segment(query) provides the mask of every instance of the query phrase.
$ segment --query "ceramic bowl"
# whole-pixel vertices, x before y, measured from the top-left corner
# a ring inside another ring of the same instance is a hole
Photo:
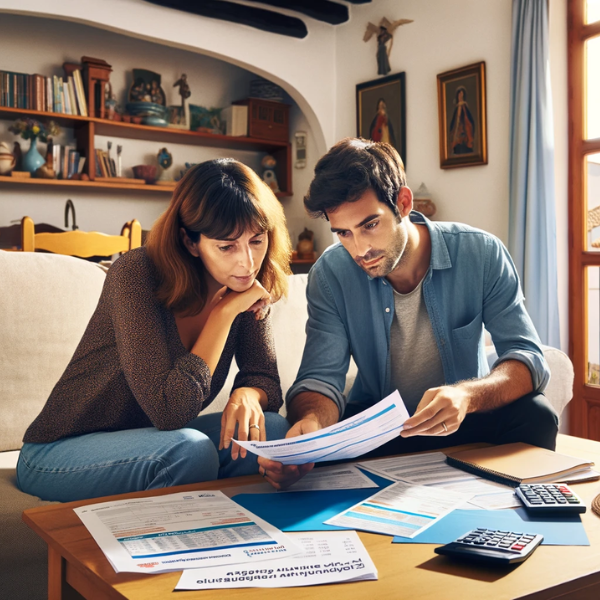
[[[143,179],[148,184],[153,184],[156,180],[157,167],[154,165],[138,165],[133,167],[133,171],[135,179]]]

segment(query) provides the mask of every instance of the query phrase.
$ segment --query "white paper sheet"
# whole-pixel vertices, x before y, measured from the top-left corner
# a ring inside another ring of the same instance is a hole
[[[73,509],[96,541],[116,572],[157,573],[206,566],[221,565],[287,557],[302,552],[285,534],[243,508],[219,491],[193,491],[161,496],[99,503]]]
[[[393,480],[400,481],[407,481],[418,485],[449,484],[455,482],[467,482],[475,480],[476,476],[446,464],[446,455],[441,452],[433,452],[414,455],[379,459],[371,461],[358,463],[360,467]]]
[[[349,489],[378,488],[379,486],[352,464],[343,464],[314,469],[297,482],[285,490],[279,493],[303,491],[334,490]]]
[[[175,589],[180,590],[195,590],[225,588],[267,587],[269,588],[305,586],[341,582],[372,580],[377,580],[377,570],[360,539],[355,531],[331,532],[292,533],[288,536],[304,550],[303,554],[274,562],[270,561],[258,562],[242,567],[235,566],[185,570]]]
[[[302,464],[313,462],[351,459],[370,451],[398,436],[405,420],[410,417],[398,391],[395,391],[383,400],[355,416],[313,433],[291,438],[267,442],[237,441],[239,445],[260,456],[286,464]]]
[[[391,535],[412,538],[432,525],[443,517],[469,500],[472,496],[429,486],[420,486],[400,481],[384,489],[362,502],[326,521],[326,524]]]
[[[512,489],[508,491],[476,495],[470,500],[470,504],[474,505],[474,507],[489,510],[496,510],[520,507],[523,505],[518,498]]]

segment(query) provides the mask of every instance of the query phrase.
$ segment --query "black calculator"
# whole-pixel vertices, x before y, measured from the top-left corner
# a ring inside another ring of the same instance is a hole
[[[539,534],[516,532],[479,528],[470,531],[453,542],[437,548],[433,550],[438,554],[465,560],[479,561],[501,565],[507,565],[522,562],[527,559],[543,540],[543,535]]]
[[[528,485],[522,484],[514,490],[516,494],[523,504],[527,511],[533,514],[544,514],[548,513],[565,514],[586,513],[586,506],[578,495],[569,488],[566,484],[557,483],[555,484],[532,484]]]

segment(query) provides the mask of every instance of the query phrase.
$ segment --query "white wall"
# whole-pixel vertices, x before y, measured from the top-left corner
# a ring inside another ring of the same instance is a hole
[[[355,91],[356,84],[377,78],[376,41],[372,38],[367,44],[362,41],[367,22],[378,23],[383,15],[392,20],[407,18],[415,21],[396,29],[390,58],[391,74],[404,71],[406,75],[407,133],[407,177],[409,186],[414,190],[424,181],[438,209],[435,219],[461,221],[494,233],[506,242],[508,233],[508,146],[511,4],[510,0],[402,0],[379,0],[372,4],[353,7],[351,22],[337,28],[337,96],[336,139],[356,134]],[[488,165],[442,170],[439,165],[439,138],[437,84],[436,75],[445,71],[482,61],[486,62],[487,83]]]

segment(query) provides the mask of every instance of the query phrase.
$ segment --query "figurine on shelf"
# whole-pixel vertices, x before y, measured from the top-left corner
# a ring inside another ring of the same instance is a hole
[[[303,231],[299,234],[298,239],[299,239],[296,250],[297,252],[297,257],[300,259],[306,259],[310,260],[314,259],[315,255],[314,244],[314,232],[305,227]]]
[[[271,189],[275,193],[280,191],[277,180],[276,175],[274,170],[277,163],[276,159],[271,155],[266,155],[261,162],[261,166],[264,168],[262,176],[263,180]]]
[[[36,170],[35,175],[37,178],[48,179],[55,179],[55,173],[53,165],[53,141],[51,137],[48,137],[47,148],[45,160],[47,161]]]
[[[158,151],[157,158],[158,164],[161,172],[159,177],[156,182],[157,184],[162,185],[166,185],[171,183],[172,181],[171,177],[167,174],[168,169],[172,166],[173,161],[172,154],[168,151],[166,147],[164,147]]]
[[[187,76],[184,72],[179,79],[173,84],[173,87],[179,87],[179,94],[182,98],[182,102],[181,106],[185,115],[185,100],[191,96],[191,91],[189,85],[187,81]]]
[[[15,164],[13,170],[13,171],[22,172],[22,152],[20,144],[17,140],[16,142],[15,140],[13,148],[13,155],[15,160]]]
[[[116,148],[117,156],[116,167],[117,177],[122,177],[122,152],[123,146],[121,145],[117,145],[117,150]]]
[[[10,151],[8,144],[5,142],[0,142],[0,175],[9,175],[15,167],[16,160],[14,155]]]

